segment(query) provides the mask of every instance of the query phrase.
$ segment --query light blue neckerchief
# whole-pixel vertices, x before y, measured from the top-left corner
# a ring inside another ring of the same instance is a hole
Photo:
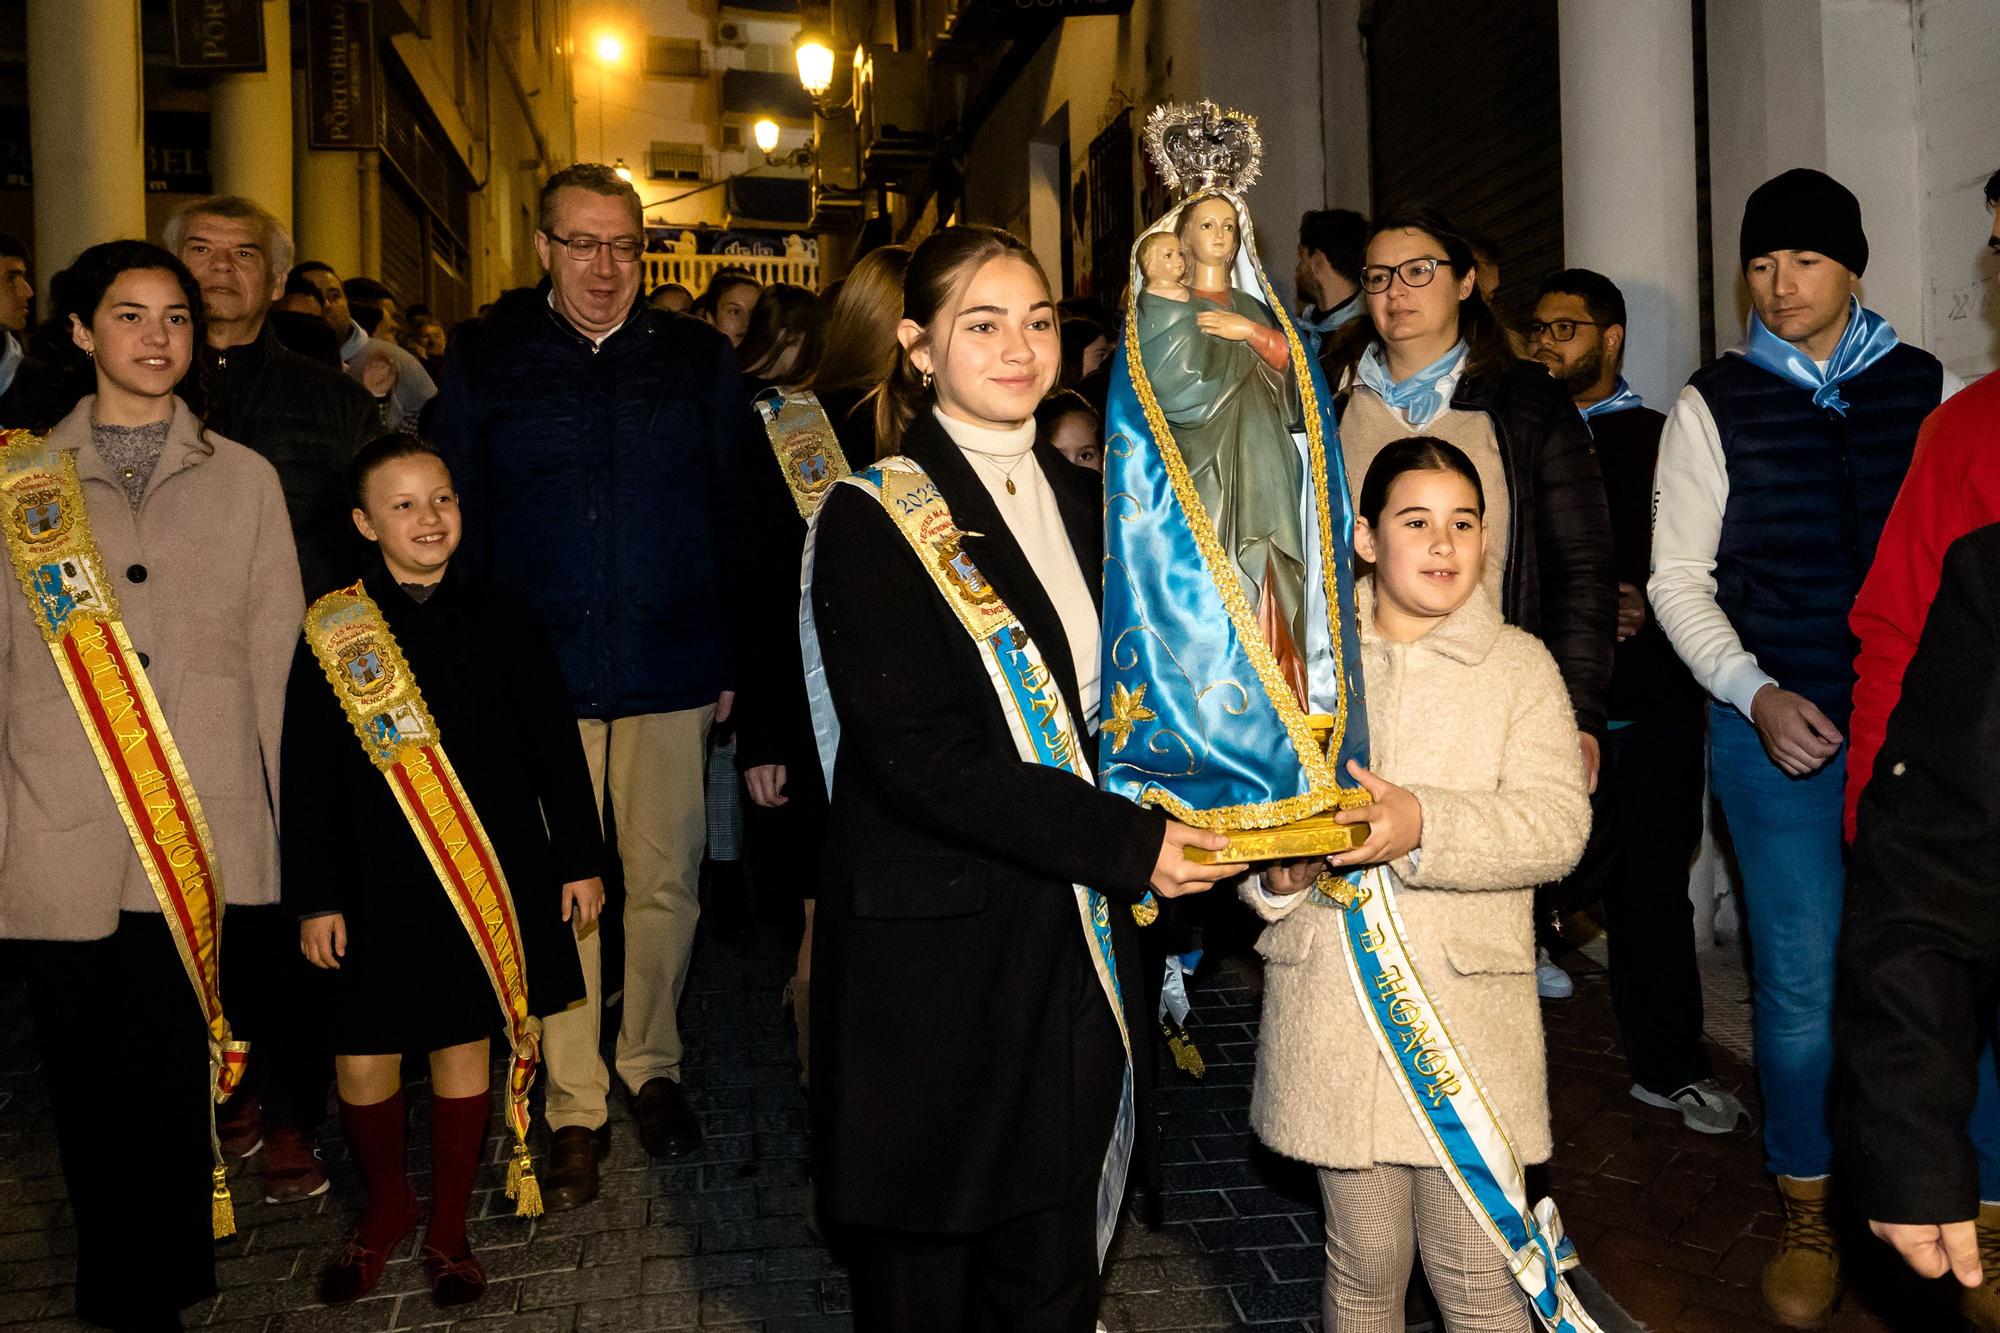
[[[25,357],[19,342],[12,332],[4,332],[4,347],[0,347],[0,394],[5,394],[11,387]]]
[[[1448,403],[1448,394],[1439,385],[1460,368],[1467,356],[1468,346],[1461,340],[1443,356],[1402,382],[1392,381],[1381,341],[1371,342],[1360,358],[1357,368],[1359,379],[1406,419],[1412,427],[1420,428],[1429,424]]]
[[[1312,304],[1305,305],[1294,321],[1295,325],[1309,330],[1322,339],[1351,323],[1361,315],[1363,308],[1362,295],[1357,294],[1328,311],[1322,311]]]
[[[1614,392],[1606,398],[1579,408],[1580,414],[1587,423],[1593,418],[1618,412],[1643,407],[1643,401],[1640,395],[1630,387],[1623,376],[1617,378]]]
[[[1811,391],[1814,404],[1845,416],[1848,405],[1838,391],[1839,384],[1867,370],[1900,342],[1895,330],[1881,316],[1861,306],[1857,298],[1850,298],[1848,324],[1823,371],[1797,347],[1771,333],[1753,311],[1742,355],[1752,363],[1789,382]]]

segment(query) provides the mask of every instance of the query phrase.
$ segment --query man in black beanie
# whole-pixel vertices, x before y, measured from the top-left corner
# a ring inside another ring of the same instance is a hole
[[[1834,981],[1846,875],[1843,851],[1845,745],[1857,649],[1846,620],[1912,455],[1919,424],[1956,383],[1931,355],[1900,341],[1892,327],[1855,298],[1869,249],[1856,196],[1822,172],[1796,168],[1761,185],[1746,202],[1739,249],[1754,308],[1743,345],[1699,370],[1680,394],[1660,438],[1650,602],[1673,647],[1709,696],[1710,783],[1729,823],[1742,876],[1755,975],[1756,1063],[1765,1106],[1764,1147],[1784,1204],[1787,1226],[1761,1280],[1766,1314],[1778,1324],[1810,1328],[1826,1316],[1838,1294],[1839,1258],[1828,1213]]]

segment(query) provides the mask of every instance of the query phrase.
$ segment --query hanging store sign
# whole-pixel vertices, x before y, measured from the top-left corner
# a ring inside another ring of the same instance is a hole
[[[310,149],[377,149],[380,145],[377,108],[378,82],[371,6],[366,0],[308,0],[306,11],[307,138]]]
[[[263,72],[266,68],[262,0],[172,0],[171,9],[175,67],[212,73],[233,72]]]

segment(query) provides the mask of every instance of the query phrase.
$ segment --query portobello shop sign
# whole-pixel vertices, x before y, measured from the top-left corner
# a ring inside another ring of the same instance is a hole
[[[322,150],[373,149],[380,147],[376,55],[371,7],[367,0],[307,0],[306,13],[307,136],[309,148]]]

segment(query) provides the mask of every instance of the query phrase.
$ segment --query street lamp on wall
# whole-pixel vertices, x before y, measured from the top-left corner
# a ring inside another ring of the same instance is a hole
[[[795,58],[799,79],[805,91],[816,101],[825,96],[832,86],[835,56],[832,49],[827,43],[816,36],[802,33],[795,45]]]
[[[776,121],[768,117],[762,117],[755,121],[752,128],[753,138],[758,149],[768,156],[777,146],[780,134],[780,129]]]
[[[613,170],[615,175],[629,185],[632,180],[632,172],[621,157],[616,160]]]

